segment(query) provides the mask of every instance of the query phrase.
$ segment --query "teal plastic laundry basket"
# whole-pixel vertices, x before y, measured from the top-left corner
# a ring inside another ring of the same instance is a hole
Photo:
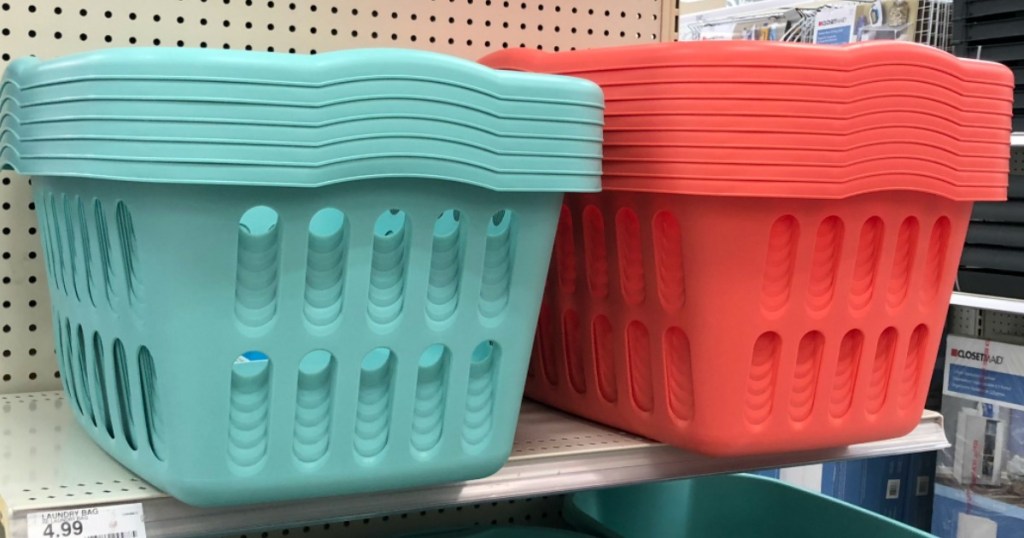
[[[511,447],[562,192],[599,190],[603,97],[596,86],[578,79],[496,71],[452,57],[408,50],[356,50],[304,57],[235,51],[135,49],[96,52],[44,62],[26,57],[9,65],[0,96],[0,165],[31,176],[52,299],[58,358],[66,392],[80,423],[100,446],[146,480],[191,505],[239,504],[407,487],[481,477],[500,468]]]
[[[766,477],[745,474],[713,476],[583,492],[569,495],[563,511],[566,520],[579,529],[606,538],[639,538],[666,537],[689,538],[746,537],[769,538],[924,538],[932,535],[855,506]]]

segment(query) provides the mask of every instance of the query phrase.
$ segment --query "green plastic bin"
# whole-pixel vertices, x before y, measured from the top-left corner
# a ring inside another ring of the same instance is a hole
[[[579,529],[602,537],[633,538],[671,537],[676,538],[744,537],[773,538],[911,538],[932,536],[927,533],[841,501],[807,491],[770,478],[744,474],[706,477],[582,492],[568,496],[563,512],[566,520]]]

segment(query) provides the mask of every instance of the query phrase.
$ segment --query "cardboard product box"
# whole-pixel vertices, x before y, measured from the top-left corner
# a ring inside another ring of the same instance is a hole
[[[897,521],[906,521],[906,507],[908,495],[908,478],[910,457],[901,455],[867,459],[825,463],[823,471],[821,492],[825,494],[886,516]]]
[[[936,480],[931,531],[941,537],[974,538],[1019,538],[1024,536],[1024,346],[950,335],[946,343],[942,405],[946,434],[952,446],[939,454],[936,470]]]
[[[790,10],[794,15],[788,16],[767,15],[762,17],[747,18],[737,21],[727,21],[702,25],[700,29],[699,40],[742,40],[765,41],[782,41],[789,27],[791,18],[795,17],[795,10]]]
[[[750,474],[753,474],[763,476],[776,479],[780,479],[780,471],[782,470],[775,468],[777,469],[766,469],[754,471]]]
[[[810,491],[830,496],[900,521],[926,529],[930,525],[931,503],[930,497],[934,464],[929,467],[928,460],[934,462],[935,452],[923,454],[905,455],[807,465],[762,471],[757,473],[777,478]],[[926,501],[926,506],[919,505]]]
[[[934,498],[934,480],[937,457],[937,452],[924,452],[908,456],[908,478],[904,522],[921,530],[930,531],[931,527]]]
[[[830,3],[819,9],[815,16],[814,27],[814,43],[823,44],[842,44],[861,41],[876,40],[891,40],[914,41],[920,0],[888,0],[848,1]]]
[[[1019,507],[1019,499],[1014,503],[1003,502],[988,496],[973,494],[971,490],[952,487],[940,483],[935,485],[932,526],[931,532],[941,538],[1019,538],[1024,536],[1024,508]]]

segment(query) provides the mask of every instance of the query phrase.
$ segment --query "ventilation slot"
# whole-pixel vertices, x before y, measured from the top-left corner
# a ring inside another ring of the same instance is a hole
[[[105,295],[109,304],[116,295],[113,283],[114,278],[113,271],[113,264],[111,256],[111,246],[105,212],[100,201],[97,199],[94,200],[94,219],[96,227],[98,249],[100,257],[100,270],[103,281]]]
[[[389,437],[393,393],[394,355],[392,351],[386,348],[376,348],[366,355],[362,362],[359,384],[354,444],[355,451],[362,457],[370,458],[383,452],[387,444]]]
[[[505,311],[509,300],[516,234],[516,215],[510,210],[502,210],[495,213],[488,224],[480,291],[479,312],[486,319],[495,319]]]
[[[891,374],[897,338],[897,334],[895,328],[889,327],[882,332],[878,340],[874,361],[872,365],[872,369],[870,385],[868,390],[867,409],[872,414],[878,413],[884,406],[887,396],[889,379]]]
[[[48,279],[54,285],[56,289],[60,290],[61,286],[60,275],[58,275],[56,267],[56,251],[54,245],[54,240],[51,238],[52,228],[47,202],[46,204],[47,196],[41,193],[37,197],[36,208],[38,216],[39,226],[39,231],[43,248],[46,268]]]
[[[604,400],[611,403],[617,401],[617,383],[615,365],[616,364],[613,343],[613,328],[608,318],[599,314],[593,321],[592,333],[595,367],[599,391]]]
[[[64,237],[66,244],[68,255],[68,261],[69,279],[72,284],[72,288],[76,299],[81,301],[81,296],[78,283],[79,277],[79,263],[77,252],[75,234],[76,225],[73,212],[73,203],[70,197],[62,194],[61,196],[64,216]]]
[[[854,330],[847,333],[843,338],[840,345],[830,402],[830,415],[834,418],[842,418],[848,413],[852,405],[857,376],[863,349],[864,337],[860,331]]]
[[[271,363],[268,356],[258,351],[248,351],[238,357],[232,367],[230,394],[228,457],[231,463],[241,472],[250,471],[265,460],[267,453],[269,416],[271,401],[270,389]]]
[[[808,419],[813,412],[814,402],[824,345],[824,336],[819,332],[811,332],[804,336],[799,343],[790,396],[790,418],[798,423]]]
[[[635,305],[642,303],[645,297],[645,288],[640,223],[634,211],[628,208],[622,208],[616,214],[616,232],[618,260],[621,277],[621,290],[627,303]]]
[[[84,268],[84,277],[87,294],[91,304],[95,307],[95,299],[93,289],[93,261],[87,214],[84,204],[80,198],[76,197],[76,203],[78,218],[78,228],[82,251],[82,264]]]
[[[479,452],[485,447],[493,428],[496,379],[500,357],[500,349],[494,341],[485,341],[478,345],[471,356],[462,437],[466,452]]]
[[[664,338],[664,360],[667,380],[669,409],[678,420],[685,421],[691,420],[694,415],[694,393],[690,347],[686,334],[680,329],[675,326],[666,331]]]
[[[81,399],[80,403],[86,417],[90,419],[95,427],[97,422],[92,403],[92,395],[90,391],[90,387],[91,383],[89,374],[88,353],[83,329],[81,325],[77,325],[76,338],[74,351],[76,372],[77,389]]]
[[[773,225],[769,233],[768,249],[764,269],[761,300],[761,308],[770,313],[775,313],[783,309],[788,303],[790,297],[799,237],[799,225],[794,217],[788,215],[778,219]]]
[[[843,224],[838,217],[832,216],[823,220],[818,229],[814,250],[808,285],[807,307],[811,312],[822,312],[828,309],[832,302],[834,296],[843,238]]]
[[[427,348],[419,358],[412,426],[411,444],[414,450],[423,453],[428,452],[439,444],[443,431],[447,390],[447,379],[450,360],[450,351],[443,345],[437,344]]]
[[[746,408],[745,416],[748,422],[755,425],[765,422],[771,415],[773,409],[781,351],[781,337],[777,334],[770,331],[761,335],[756,341],[754,345],[747,385]]]
[[[56,353],[60,368],[62,384],[69,398],[79,411],[82,412],[75,384],[75,376],[72,364],[73,357],[71,353],[71,349],[69,324],[66,320],[62,321],[59,315],[55,315],[56,325]]]
[[[298,371],[293,452],[297,460],[306,464],[316,464],[326,457],[329,449],[330,429],[333,401],[335,359],[328,351],[316,350],[307,354],[299,363]]]
[[[900,407],[906,409],[916,402],[921,393],[924,382],[922,378],[926,354],[926,347],[928,343],[928,328],[924,325],[918,325],[911,334],[904,370],[899,403]]]
[[[571,212],[567,206],[563,204],[558,223],[554,249],[559,288],[562,293],[571,294],[575,293],[577,276],[577,269],[574,227]]]
[[[123,436],[129,446],[133,451],[137,449],[132,401],[131,388],[127,358],[123,344],[118,338],[113,345],[115,390],[117,394],[117,399],[121,430]]]
[[[582,338],[579,317],[574,310],[566,310],[563,315],[562,322],[562,332],[563,354],[568,370],[570,383],[576,392],[582,394],[586,392],[586,383],[582,353]]]
[[[65,295],[69,294],[66,275],[67,271],[67,264],[65,260],[63,236],[61,229],[55,197],[52,193],[48,193],[46,197],[49,210],[47,211],[48,225],[52,234],[52,246],[53,250],[56,254],[56,260],[54,263],[54,271],[57,273],[54,281],[58,288],[63,291]]]
[[[913,217],[909,217],[903,221],[899,230],[887,295],[887,303],[890,308],[897,308],[903,305],[910,287],[910,281],[912,273],[919,231],[919,225],[917,219]]]
[[[327,208],[319,211],[311,218],[308,230],[308,241],[306,267],[304,317],[310,325],[321,327],[334,323],[340,316],[343,302],[344,280],[348,236],[344,213],[332,208]]]
[[[147,435],[150,448],[154,457],[159,460],[163,461],[164,447],[162,434],[163,430],[162,415],[155,364],[152,355],[144,345],[139,352],[139,364],[144,417],[147,429]]]
[[[924,273],[926,280],[922,289],[922,299],[927,304],[931,303],[938,296],[947,267],[946,263],[950,232],[950,222],[948,218],[942,217],[935,222],[930,236]],[[945,294],[949,289],[942,289]]]
[[[236,276],[235,313],[239,322],[246,326],[255,328],[264,326],[272,320],[276,312],[278,283],[279,277],[280,235],[277,212],[267,206],[258,206],[245,211],[239,222]],[[118,205],[119,214],[122,206]]]
[[[560,356],[556,344],[556,340],[552,332],[553,323],[557,323],[551,308],[546,300],[542,300],[536,337],[541,355],[540,360],[545,379],[553,386],[558,386],[560,378],[559,371],[561,364]]]
[[[399,317],[403,309],[406,271],[408,232],[406,213],[397,209],[392,209],[381,214],[375,222],[367,311],[370,322],[379,330],[388,330]]]
[[[124,203],[119,201],[116,205],[115,216],[120,244],[126,290],[130,302],[137,300],[139,293],[139,284],[137,270],[137,253],[136,240],[132,218],[128,209]]]
[[[543,367],[540,364],[542,354],[540,345],[541,345],[539,333],[534,339],[527,371],[527,378],[528,382],[538,378],[537,372]]]
[[[863,224],[860,234],[853,275],[850,287],[850,305],[855,310],[862,310],[869,305],[874,295],[882,247],[884,226],[880,218],[872,217]]]
[[[627,362],[629,366],[630,389],[633,402],[638,409],[645,412],[650,412],[653,407],[653,384],[652,380],[650,342],[648,330],[644,325],[637,321],[633,321],[627,326],[626,335]]]
[[[115,436],[109,403],[105,369],[106,363],[103,343],[101,337],[98,332],[94,332],[92,340],[92,355],[90,364],[93,369],[93,373],[92,377],[95,381],[93,388],[93,392],[96,396],[95,401],[96,407],[96,414],[101,418],[103,425],[112,440]]]
[[[461,214],[458,210],[450,209],[440,214],[434,225],[430,272],[428,281],[426,313],[429,320],[442,325],[452,319],[457,309],[462,267],[462,233]]]
[[[595,298],[602,298],[607,297],[609,286],[608,248],[607,248],[605,227],[602,214],[595,206],[589,205],[583,210],[583,229],[584,249],[589,290]]]
[[[674,216],[669,211],[660,211],[655,215],[653,223],[654,233],[654,250],[656,262],[658,289],[659,297],[664,308],[669,311],[675,311],[682,307],[685,301],[682,244],[682,233],[680,225]]]

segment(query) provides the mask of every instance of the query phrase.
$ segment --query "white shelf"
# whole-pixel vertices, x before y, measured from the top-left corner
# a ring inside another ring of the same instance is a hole
[[[37,511],[140,501],[144,507],[148,537],[239,533],[253,530],[307,525],[331,520],[547,494],[662,479],[787,466],[815,462],[929,451],[948,447],[940,414],[926,411],[918,427],[905,437],[834,449],[767,456],[735,458],[711,458],[686,452],[596,425],[531,402],[524,402],[515,448],[508,464],[493,477],[412,490],[243,507],[203,509],[187,506],[159,492],[120,466],[92,443],[76,424],[61,392],[42,392],[0,396],[0,522],[7,528],[8,538],[25,536],[27,514]]]
[[[1024,132],[1011,133],[1011,146],[1024,146]]]
[[[951,305],[961,306],[1020,314],[1024,314],[1024,300],[960,292],[953,292],[950,301]]]

